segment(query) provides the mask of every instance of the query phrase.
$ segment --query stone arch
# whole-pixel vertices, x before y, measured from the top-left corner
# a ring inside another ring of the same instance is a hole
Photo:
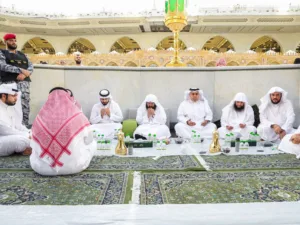
[[[85,38],[77,38],[77,39],[73,41],[70,45],[68,49],[68,54],[71,54],[75,52],[80,52],[84,54],[88,54],[93,52],[97,50],[96,49],[93,43],[87,39]]]
[[[137,64],[131,61],[128,62],[123,66],[128,67],[137,67]]]
[[[216,62],[214,61],[210,61],[210,62],[206,64],[206,67],[216,67]]]
[[[239,63],[235,61],[231,61],[226,65],[229,66],[239,66]]]
[[[110,52],[115,51],[119,53],[127,53],[131,51],[136,51],[141,49],[140,45],[133,39],[129,37],[125,36],[121,38],[120,38],[116,41],[114,43],[111,47],[110,50]]]
[[[108,63],[107,62],[106,66],[117,66],[119,65],[115,62],[112,61]]]
[[[253,42],[250,48],[250,50],[252,50],[258,53],[264,53],[270,50],[272,50],[278,53],[282,52],[282,48],[279,42],[273,38],[269,36],[266,35],[259,38]]]
[[[41,37],[34,37],[30,39],[29,39],[23,46],[21,51],[26,54],[37,54],[42,53],[51,54],[55,54],[56,52],[52,44],[45,39]]]
[[[169,36],[167,37],[166,37],[159,42],[156,47],[157,50],[166,50],[172,47],[173,49],[174,45],[174,38],[173,36]],[[179,49],[181,50],[185,50],[187,47],[185,43],[180,39],[179,40]]]
[[[222,53],[223,52],[228,52],[226,51],[231,50],[235,51],[235,47],[233,46],[232,42],[230,42],[227,38],[218,35],[218,36],[211,37],[204,45],[202,48],[202,50],[213,50],[213,51]]]

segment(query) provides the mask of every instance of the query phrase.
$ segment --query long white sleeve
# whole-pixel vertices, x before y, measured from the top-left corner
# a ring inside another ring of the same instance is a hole
[[[104,119],[101,116],[99,106],[98,108],[98,104],[97,104],[93,106],[91,114],[90,119],[91,124],[95,124],[99,123]]]
[[[292,128],[293,126],[293,124],[295,120],[295,115],[293,107],[291,102],[288,102],[285,107],[286,109],[286,115],[287,119],[283,126],[282,125],[282,129],[286,131]]]
[[[139,125],[144,124],[145,124],[149,123],[149,119],[147,113],[143,113],[146,111],[144,110],[139,108],[137,111],[137,113],[136,120]]]
[[[162,125],[166,124],[167,119],[166,114],[164,110],[165,109],[160,109],[160,111],[156,113],[152,121],[153,124],[158,124]]]
[[[265,112],[260,112],[260,124],[263,124],[264,126],[271,127],[272,124],[275,124],[275,122],[268,120],[267,116]]]
[[[113,110],[111,112],[110,116],[110,120],[114,121],[112,122],[117,122],[119,123],[123,121],[123,117],[122,112],[118,104],[117,103],[113,103]]]
[[[184,106],[185,108],[184,103],[185,102],[182,102],[179,107],[178,109],[177,118],[179,122],[186,124],[186,123],[189,119],[185,113]]]
[[[221,126],[224,127],[229,126],[230,125],[228,119],[228,117],[224,114],[226,113],[222,113],[221,120]]]
[[[255,121],[254,116],[254,112],[251,106],[248,110],[247,115],[247,116],[244,123],[248,126],[253,126],[253,125]]]

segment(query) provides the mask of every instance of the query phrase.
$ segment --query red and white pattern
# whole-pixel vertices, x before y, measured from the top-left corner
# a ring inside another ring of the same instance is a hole
[[[86,127],[90,125],[88,120],[78,107],[74,104],[74,100],[70,97],[69,93],[62,90],[57,90],[52,92],[49,96],[47,101],[40,111],[35,120],[32,127],[32,135],[33,139],[39,144],[43,151],[40,156],[42,158],[46,156],[46,155],[50,156],[53,160],[51,167],[59,166],[62,167],[63,163],[59,160],[61,156],[65,153],[71,156],[72,152],[67,148],[73,139],[80,132]]]

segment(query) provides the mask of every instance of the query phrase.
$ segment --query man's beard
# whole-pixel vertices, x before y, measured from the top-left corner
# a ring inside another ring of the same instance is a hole
[[[281,101],[281,99],[278,100],[280,101],[274,102],[271,98],[271,102],[276,105],[280,103]]]
[[[157,106],[155,104],[153,107],[148,107],[147,103],[146,105],[146,109],[149,110],[147,109],[151,108],[155,110],[156,110]]]
[[[81,60],[77,60],[75,61],[77,65],[80,65],[81,64]]]
[[[17,103],[13,103],[6,100],[5,103],[5,104],[9,106],[13,106]]]
[[[7,49],[10,50],[16,50],[17,49],[17,45],[13,46],[7,43]]]
[[[245,105],[244,105],[241,107],[240,108],[235,105],[237,104],[234,104],[234,109],[237,111],[243,111],[245,107]]]
[[[109,101],[107,102],[101,102],[102,105],[105,106],[109,103]]]

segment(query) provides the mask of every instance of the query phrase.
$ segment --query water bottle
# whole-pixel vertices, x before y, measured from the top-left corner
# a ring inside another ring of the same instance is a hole
[[[153,146],[155,147],[157,143],[157,139],[156,134],[153,134]]]
[[[197,143],[197,136],[196,133],[193,137],[193,143]]]
[[[233,133],[230,133],[230,138],[231,140],[229,141],[234,141],[235,140],[234,135]]]
[[[101,139],[101,134],[97,134],[97,141],[100,141]]]
[[[246,142],[245,141],[244,146],[245,151],[248,151],[249,149],[249,144],[250,143]]]
[[[151,133],[149,133],[148,136],[148,140],[151,141],[152,141]]]
[[[198,136],[198,140],[197,138],[198,143],[201,143],[201,138],[199,134]]]
[[[104,134],[101,135],[101,140],[104,140]]]
[[[97,141],[97,150],[101,150],[101,141]]]
[[[134,143],[130,142],[128,144],[128,155],[133,155],[133,144]]]
[[[111,141],[109,140],[107,140],[106,147],[107,150],[110,150],[111,148]]]
[[[194,130],[192,130],[191,137],[191,142],[194,143],[194,135],[196,135],[196,131]]]
[[[166,145],[167,147],[166,141],[163,141],[161,146],[161,150],[166,150]]]
[[[225,139],[225,146],[230,146],[231,144],[231,139],[230,134],[226,134]]]
[[[97,137],[97,135],[96,130],[93,130],[93,138],[96,139]]]
[[[235,143],[235,152],[239,152],[240,148],[240,138],[236,138]]]
[[[156,150],[161,150],[161,142],[159,141],[157,141],[156,148]]]

